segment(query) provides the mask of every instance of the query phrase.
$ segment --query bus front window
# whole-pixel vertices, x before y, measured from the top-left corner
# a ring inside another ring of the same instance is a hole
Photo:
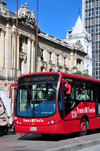
[[[16,105],[15,109],[16,111],[16,115],[20,117],[47,117],[53,115],[56,111],[56,95],[57,83],[55,82],[56,83],[52,83],[47,82],[47,83],[30,84],[25,84],[18,87],[17,92]]]

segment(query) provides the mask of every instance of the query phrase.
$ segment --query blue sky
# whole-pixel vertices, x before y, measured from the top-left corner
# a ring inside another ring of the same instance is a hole
[[[67,30],[72,29],[72,28],[75,24],[79,15],[79,8],[80,10],[80,18],[82,15],[82,0],[38,0],[38,23],[40,30],[53,36],[57,38],[61,39],[66,37]],[[37,0],[18,0],[18,7],[19,9],[21,6],[21,4],[29,3],[28,4],[29,11],[34,10],[34,16],[36,17]],[[17,0],[3,0],[7,3],[7,7],[10,11],[15,12],[16,10],[16,2]]]

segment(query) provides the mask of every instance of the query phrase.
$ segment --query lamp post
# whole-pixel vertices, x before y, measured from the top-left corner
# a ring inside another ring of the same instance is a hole
[[[18,28],[18,0],[17,1],[17,10],[16,23],[16,44],[15,57],[15,84],[17,80],[17,40]]]
[[[36,31],[36,53],[35,57],[36,55],[35,59],[36,57],[35,62],[35,72],[37,72],[37,66],[38,54],[38,0],[37,1],[37,18]]]

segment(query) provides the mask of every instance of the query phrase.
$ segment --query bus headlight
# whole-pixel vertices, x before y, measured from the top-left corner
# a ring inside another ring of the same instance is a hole
[[[18,121],[17,119],[16,124],[20,124],[21,126],[21,121]]]
[[[48,126],[50,123],[48,120],[47,122]]]
[[[57,123],[56,122],[56,120],[51,120],[51,124]]]
[[[19,124],[21,124],[21,121],[19,121]]]
[[[16,124],[19,124],[19,121],[16,121]]]

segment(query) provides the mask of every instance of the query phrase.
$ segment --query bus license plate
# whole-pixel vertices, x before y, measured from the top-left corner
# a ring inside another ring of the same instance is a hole
[[[37,127],[30,127],[30,131],[37,131]]]

